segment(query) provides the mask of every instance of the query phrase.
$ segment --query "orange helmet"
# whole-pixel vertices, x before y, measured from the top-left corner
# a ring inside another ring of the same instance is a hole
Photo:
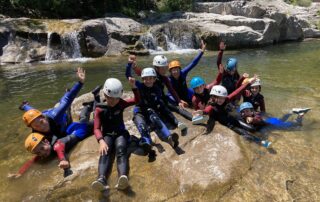
[[[31,109],[29,110],[24,113],[22,119],[23,117],[23,120],[27,126],[30,126],[31,122],[35,119],[42,115],[42,114],[39,110],[35,109]]]
[[[43,140],[44,136],[42,134],[38,133],[32,133],[26,138],[25,143],[25,147],[29,152],[33,153],[33,151],[38,144]]]
[[[181,67],[181,65],[179,61],[178,60],[174,60],[170,62],[169,65],[169,70],[176,67]]]

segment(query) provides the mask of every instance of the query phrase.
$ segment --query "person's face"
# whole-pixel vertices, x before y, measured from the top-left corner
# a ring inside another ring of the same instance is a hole
[[[142,79],[145,86],[149,87],[153,87],[154,83],[156,79],[157,78],[150,76],[146,76],[148,77],[143,77]]]
[[[217,104],[219,105],[223,105],[226,99],[226,97],[216,96],[212,96],[212,100]]]
[[[235,68],[231,70],[227,70],[228,74],[233,75],[235,74],[236,70],[236,68]]]
[[[202,94],[204,90],[205,86],[204,84],[202,85],[201,85],[193,89],[196,94]]]
[[[170,68],[170,72],[172,76],[176,79],[178,79],[180,75],[180,67],[175,67],[171,69]]]
[[[113,107],[119,103],[120,99],[121,98],[117,98],[111,97],[105,94],[106,95],[104,95],[108,106]]]
[[[51,146],[48,140],[46,139],[43,140],[34,148],[33,153],[41,157],[45,158],[49,156],[51,152]]]
[[[40,116],[38,117],[31,122],[30,127],[35,130],[42,133],[46,133],[50,131],[50,126],[48,121],[46,117],[42,116]]]
[[[253,109],[245,109],[241,111],[242,116],[245,117],[249,117],[253,115]]]
[[[259,92],[260,91],[259,86],[252,86],[250,89],[252,94],[255,95],[257,95]]]
[[[157,67],[155,68],[157,72],[158,73],[162,76],[165,76],[167,72],[168,67],[166,66],[164,67]]]

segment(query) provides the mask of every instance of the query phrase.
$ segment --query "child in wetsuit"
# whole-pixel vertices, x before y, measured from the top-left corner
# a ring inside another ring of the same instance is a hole
[[[94,121],[94,133],[99,144],[99,153],[100,155],[98,169],[98,178],[92,184],[92,188],[98,191],[107,190],[109,187],[107,181],[111,174],[113,161],[117,156],[118,181],[115,187],[120,190],[126,189],[129,185],[128,179],[129,165],[127,151],[129,136],[129,132],[126,130],[123,118],[123,112],[126,108],[135,104],[139,101],[140,98],[138,90],[135,85],[135,79],[129,79],[134,94],[134,98],[122,99],[123,89],[122,83],[118,79],[110,78],[105,81],[103,92],[107,102],[96,105]]]
[[[175,149],[179,144],[178,140],[179,136],[175,133],[172,134],[162,120],[165,120],[176,127],[179,126],[179,122],[168,108],[163,99],[162,90],[155,84],[156,80],[156,71],[152,68],[146,68],[142,70],[141,76],[143,83],[136,81],[136,85],[139,90],[141,97],[141,99],[134,109],[134,122],[141,135],[140,145],[148,152],[150,152],[151,148],[152,141],[150,135],[150,131],[154,130],[161,140],[168,142]],[[131,69],[128,65],[126,74],[129,79],[131,78]]]
[[[288,130],[296,128],[302,126],[302,121],[304,114],[308,112],[311,108],[297,108],[291,109],[293,113],[297,114],[297,118],[293,121],[287,121],[292,114],[292,113],[287,114],[282,117],[281,119],[273,117],[267,117],[263,116],[260,112],[256,112],[253,105],[249,102],[243,102],[240,106],[240,112],[241,118],[240,122],[243,128],[247,130],[252,132],[259,131],[263,132],[267,130]]]
[[[182,69],[179,60],[174,60],[169,63],[169,70],[170,74],[169,78],[172,86],[173,88],[177,93],[180,99],[181,99],[187,102],[189,106],[192,106],[192,102],[193,90],[187,87],[187,83],[186,79],[189,72],[197,65],[201,58],[204,53],[206,46],[206,45],[201,39],[201,49],[198,55],[194,58],[192,62]],[[167,95],[169,102],[173,103],[174,105],[178,105],[175,100],[173,96],[168,91]]]
[[[244,89],[246,88],[249,83],[248,83],[241,86],[232,93],[228,95],[226,88],[220,85],[213,86],[210,92],[211,99],[209,103],[204,110],[199,110],[194,112],[195,114],[200,113],[207,114],[210,116],[209,120],[207,124],[207,132],[212,131],[215,121],[219,121],[219,123],[223,125],[228,127],[246,138],[247,139],[255,142],[259,144],[264,144],[261,139],[250,135],[241,129],[238,120],[230,115],[226,107],[228,103],[233,101],[237,96],[241,94]],[[254,82],[256,78],[251,78],[250,83]]]
[[[255,111],[259,111],[263,113],[267,112],[266,111],[264,99],[264,97],[261,93],[261,80],[259,79],[258,78],[255,82],[248,86],[248,89],[244,91],[242,95],[243,97],[243,102],[249,102],[252,104]],[[243,81],[246,82],[246,80]]]

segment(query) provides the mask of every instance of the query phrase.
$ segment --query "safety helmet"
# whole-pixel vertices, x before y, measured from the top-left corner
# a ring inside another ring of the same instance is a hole
[[[169,65],[169,70],[173,68],[179,67],[180,69],[181,65],[180,62],[178,60],[174,60],[170,62]]]
[[[168,65],[168,61],[166,57],[162,55],[158,55],[154,57],[153,60],[153,66],[162,67],[167,67]]]
[[[236,69],[237,65],[237,59],[235,58],[229,58],[227,61],[226,68],[228,71],[232,71],[232,70]]]
[[[154,68],[148,67],[149,68],[144,68],[142,71],[141,76],[142,78],[147,77],[156,77],[157,76],[156,72]]]
[[[42,116],[42,115],[41,111],[40,111],[36,109],[31,109],[29,110],[24,113],[22,118],[26,125],[29,126],[31,126],[29,125],[33,122],[32,121],[41,116]]]
[[[228,95],[227,90],[224,86],[220,85],[215,85],[217,86],[213,86],[210,92],[210,95],[213,95],[221,97],[227,97]]]
[[[32,133],[26,138],[25,143],[25,147],[29,152],[33,153],[33,151],[38,144],[43,140],[44,136],[42,134],[38,133]]]
[[[105,81],[103,89],[104,94],[110,97],[116,98],[120,98],[122,96],[123,92],[123,87],[121,81],[115,78],[110,78]]]
[[[240,112],[245,109],[253,109],[253,105],[249,102],[243,102],[240,106]]]
[[[190,87],[193,89],[200,86],[205,84],[205,81],[200,77],[193,77],[190,82]]]
[[[256,86],[261,86],[261,80],[260,79],[256,79],[254,83],[251,84],[251,87]]]

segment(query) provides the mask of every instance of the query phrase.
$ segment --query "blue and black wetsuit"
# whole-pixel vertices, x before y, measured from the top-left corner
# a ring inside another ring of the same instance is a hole
[[[194,93],[195,92],[191,89],[187,87],[187,83],[186,79],[189,72],[197,65],[201,58],[203,54],[203,53],[201,50],[200,53],[194,58],[192,62],[185,67],[180,70],[180,75],[178,79],[176,79],[172,76],[169,77],[171,84],[173,88],[177,93],[180,99],[184,100],[185,101],[191,106],[192,106],[192,97]],[[170,102],[176,105],[178,104],[169,91],[167,94],[167,95],[169,102]]]
[[[154,84],[153,87],[147,87],[142,83],[136,80],[136,85],[139,90],[140,96],[140,102],[135,106],[134,111],[134,117],[133,119],[135,124],[141,135],[141,140],[145,143],[150,144],[152,143],[150,135],[151,130],[154,129],[161,140],[167,140],[171,133],[167,127],[162,120],[166,120],[175,127],[179,126],[178,125],[178,121],[172,113],[168,108],[165,101],[162,99],[165,97],[163,93],[163,89],[159,88],[159,85],[163,85],[160,82],[158,85]],[[131,76],[131,67],[130,62],[127,67],[126,74],[127,78]]]
[[[47,118],[50,126],[50,131],[47,133],[39,132],[47,137],[50,141],[51,139],[53,144],[57,139],[73,134],[81,140],[88,136],[92,131],[92,123],[90,128],[88,125],[88,119],[86,118],[81,119],[80,122],[71,122],[69,118],[68,111],[70,108],[73,101],[83,85],[81,82],[77,82],[69,91],[65,93],[63,97],[61,98],[57,107],[45,110],[41,113]],[[27,110],[34,108],[29,105],[26,104],[21,108],[25,111],[29,111]],[[86,110],[92,110],[89,105]],[[84,112],[82,113],[86,114],[89,112]],[[38,132],[37,130],[33,132]]]

